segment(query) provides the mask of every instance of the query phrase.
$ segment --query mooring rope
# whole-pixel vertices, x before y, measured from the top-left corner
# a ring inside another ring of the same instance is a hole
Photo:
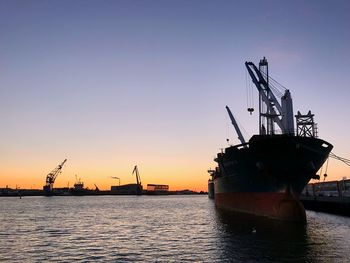
[[[338,156],[332,152],[329,154],[329,157],[336,159],[344,163],[349,166],[350,166],[350,160],[342,157]]]

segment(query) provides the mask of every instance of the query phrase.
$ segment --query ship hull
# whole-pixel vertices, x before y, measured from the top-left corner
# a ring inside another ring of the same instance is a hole
[[[208,183],[208,196],[210,199],[214,199],[215,198],[214,189],[214,184],[213,180],[209,180]]]
[[[223,153],[219,153],[216,159],[220,172],[214,179],[215,204],[219,208],[284,220],[293,221],[305,221],[305,211],[299,199],[299,195],[311,178],[315,178],[317,172],[324,162],[333,146],[322,140],[309,137],[300,137],[288,135],[256,135],[251,138],[248,144],[244,145],[227,147]]]
[[[269,193],[237,192],[235,193],[220,193],[215,195],[216,205],[223,209],[237,212],[250,214],[258,216],[262,216],[280,220],[305,222],[306,220],[305,209],[300,201],[290,194],[282,193]]]

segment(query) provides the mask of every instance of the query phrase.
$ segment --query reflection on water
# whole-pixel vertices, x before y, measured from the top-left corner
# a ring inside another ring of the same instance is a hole
[[[204,196],[101,196],[95,197],[83,196],[81,197],[25,197],[21,199],[13,198],[0,198],[0,262],[42,262],[46,261],[63,262],[77,261],[90,262],[237,262],[343,262],[348,261],[350,238],[350,222],[349,218],[307,211],[308,225],[302,225],[224,212],[216,209],[213,201]]]
[[[221,228],[219,234],[222,241],[221,257],[226,259],[233,258],[244,261],[247,260],[261,262],[266,262],[277,261],[275,262],[288,261],[295,262],[306,258],[308,246],[307,242],[306,225],[268,219],[246,215],[225,212],[220,210],[216,210],[217,222]]]

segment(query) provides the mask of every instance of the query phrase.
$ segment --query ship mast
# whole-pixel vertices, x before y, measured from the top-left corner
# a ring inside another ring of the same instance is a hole
[[[259,61],[259,69],[251,62],[245,62],[246,67],[250,76],[251,76],[253,82],[257,88],[259,93],[259,135],[271,135],[275,134],[275,123],[280,129],[282,134],[294,134],[294,121],[292,99],[289,90],[285,90],[284,94],[281,98],[281,103],[277,100],[276,96],[270,87],[268,67],[268,63],[265,57]]]

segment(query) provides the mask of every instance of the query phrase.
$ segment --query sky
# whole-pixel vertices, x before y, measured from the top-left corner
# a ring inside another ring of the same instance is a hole
[[[118,182],[111,176],[118,176],[123,184],[136,182],[131,172],[137,164],[143,184],[168,184],[171,190],[190,189],[198,191],[207,189],[208,169],[215,166],[213,159],[219,150],[228,146],[226,137],[232,145],[239,142],[225,109],[228,104],[242,127],[246,138],[258,132],[257,109],[251,117],[247,111],[245,60],[257,63],[264,56],[268,59],[270,75],[291,91],[295,111],[312,111],[318,124],[319,137],[333,144],[335,154],[350,159],[349,123],[350,109],[349,103],[350,89],[347,79],[350,68],[350,1],[236,1],[176,0],[78,1],[0,0],[0,187],[42,188],[47,174],[66,158],[67,162],[55,183],[55,187],[72,186],[78,176],[89,188],[109,189]],[[350,168],[331,158],[328,168],[328,180],[350,178]],[[255,108],[257,103],[257,93],[255,92]]]

